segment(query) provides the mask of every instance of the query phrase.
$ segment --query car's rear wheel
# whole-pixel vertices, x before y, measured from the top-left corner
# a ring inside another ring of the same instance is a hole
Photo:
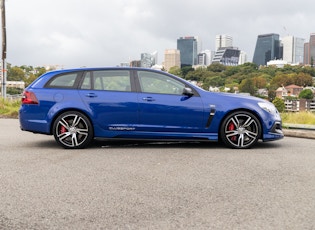
[[[84,148],[90,143],[93,138],[93,128],[89,119],[83,114],[79,112],[75,111],[68,111],[58,116],[54,123],[53,128],[53,132],[55,139],[59,144],[65,148],[73,149]]]
[[[261,135],[261,126],[259,121],[256,116],[251,113],[244,111],[238,111],[231,114],[225,118],[220,129],[220,136],[222,141],[228,146],[232,148],[243,149],[249,148],[253,146],[259,139]]]

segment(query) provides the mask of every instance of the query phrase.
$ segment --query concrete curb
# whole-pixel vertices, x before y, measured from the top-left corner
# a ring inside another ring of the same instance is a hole
[[[284,123],[283,126],[283,132],[285,136],[296,137],[304,138],[315,139],[315,127],[314,125],[310,125],[292,124],[288,124]]]
[[[304,138],[315,139],[315,131],[309,130],[293,129],[284,129],[282,130],[283,132],[285,137],[295,137]]]

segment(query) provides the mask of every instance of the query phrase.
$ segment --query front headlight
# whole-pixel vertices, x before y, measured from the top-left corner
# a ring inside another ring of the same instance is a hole
[[[258,104],[261,108],[270,113],[275,115],[279,113],[278,112],[276,108],[272,103],[264,102],[259,102]]]

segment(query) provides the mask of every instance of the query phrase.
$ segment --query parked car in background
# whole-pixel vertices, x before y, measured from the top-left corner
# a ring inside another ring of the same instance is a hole
[[[221,141],[228,147],[240,149],[250,148],[255,145],[258,140],[269,141],[283,138],[282,128],[280,115],[272,103],[258,98],[233,94],[208,92],[176,76],[160,71],[141,68],[81,68],[48,72],[41,76],[25,89],[19,114],[21,130],[52,135],[61,146],[73,149],[87,147],[94,138],[111,139],[129,139],[177,141]]]

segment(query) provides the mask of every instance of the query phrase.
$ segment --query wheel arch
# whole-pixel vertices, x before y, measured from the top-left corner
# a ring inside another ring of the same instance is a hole
[[[53,134],[53,127],[56,120],[61,114],[67,112],[72,111],[79,112],[86,116],[89,120],[90,124],[91,122],[93,133],[93,137],[94,135],[94,124],[90,116],[86,111],[76,108],[65,108],[67,109],[63,109],[59,111],[55,114],[54,115],[51,120],[50,127],[50,134]]]

